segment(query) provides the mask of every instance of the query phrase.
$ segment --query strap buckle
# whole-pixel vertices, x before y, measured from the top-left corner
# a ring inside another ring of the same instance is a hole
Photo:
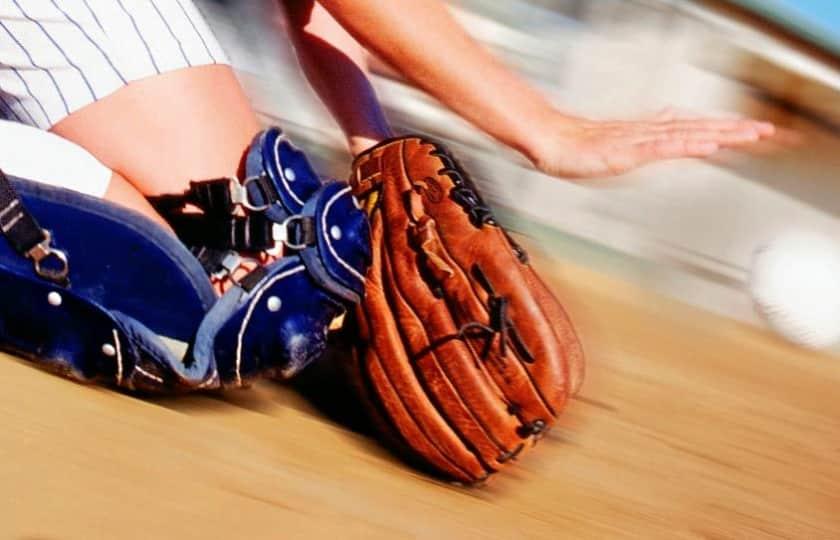
[[[266,210],[271,206],[271,202],[261,205],[255,205],[251,203],[248,191],[248,186],[252,183],[260,180],[260,176],[250,176],[241,183],[234,177],[229,178],[231,187],[231,201],[235,204],[240,205],[248,210],[256,212],[262,212]]]
[[[44,236],[42,241],[27,251],[26,256],[32,259],[34,268],[37,275],[58,284],[65,283],[69,272],[69,266],[67,256],[63,251],[56,249],[51,246],[52,237],[49,231],[43,230]],[[52,261],[50,265],[46,267],[43,263],[49,263]]]
[[[242,262],[242,258],[236,251],[228,251],[219,264],[219,268],[210,275],[211,279],[217,280],[221,281],[229,276],[232,280],[234,271],[239,268]]]
[[[310,243],[304,234],[298,235],[298,237],[294,237],[292,231],[295,230],[302,230],[308,218],[304,215],[296,214],[290,216],[280,223],[274,223],[272,226],[272,238],[276,241],[293,250],[301,250],[307,247]],[[297,225],[297,229],[294,229],[295,225]]]

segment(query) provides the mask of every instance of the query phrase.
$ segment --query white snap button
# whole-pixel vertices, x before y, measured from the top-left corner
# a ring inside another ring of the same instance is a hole
[[[335,240],[340,240],[342,237],[342,232],[340,228],[336,225],[333,225],[330,229],[330,233],[331,237]]]
[[[106,344],[103,344],[101,349],[103,354],[107,356],[111,357],[115,356],[117,351],[113,345],[109,343],[104,343]]]
[[[293,168],[288,167],[284,169],[283,173],[286,179],[290,182],[294,182],[296,179],[296,174]]]
[[[281,298],[274,296],[272,296],[267,299],[267,309],[271,312],[276,312],[280,310],[282,303]]]
[[[47,299],[49,304],[56,307],[61,305],[63,300],[61,295],[57,292],[53,291],[53,292],[48,293]]]

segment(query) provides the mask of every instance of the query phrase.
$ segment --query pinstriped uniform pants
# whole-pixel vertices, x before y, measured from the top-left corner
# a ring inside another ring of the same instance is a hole
[[[180,68],[229,62],[192,0],[0,0],[0,117],[44,129],[49,128],[71,113],[113,92],[129,82]]]

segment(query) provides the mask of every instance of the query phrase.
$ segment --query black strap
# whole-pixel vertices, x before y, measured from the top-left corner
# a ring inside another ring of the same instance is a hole
[[[193,205],[200,209],[206,214],[221,215],[228,215],[232,213],[235,205],[231,196],[231,183],[235,180],[228,178],[219,178],[197,182],[190,182],[189,188],[181,194],[156,196],[147,198],[157,211],[166,217],[179,214],[189,205]]]
[[[46,235],[35,219],[27,210],[8,178],[0,170],[0,229],[17,253],[26,256],[34,248],[46,240]]]
[[[255,288],[268,274],[268,269],[264,266],[258,266],[238,282],[240,287],[249,292]]]
[[[55,249],[50,245],[51,239],[49,232],[41,228],[33,215],[28,211],[11,183],[4,173],[0,169],[0,231],[17,253],[32,260],[35,271],[37,275],[54,283],[64,286],[70,285],[67,278],[69,271],[67,257],[62,251]]]
[[[190,250],[198,260],[208,275],[213,276],[219,274],[229,273],[232,269],[228,267],[227,262],[231,259],[232,255],[238,257],[238,254],[229,250],[213,249],[205,247],[194,247]]]
[[[245,179],[244,186],[248,195],[255,204],[268,206],[280,201],[280,196],[273,182],[265,172],[258,176]]]
[[[272,235],[272,223],[261,215],[237,216],[230,215],[224,216],[215,216],[203,214],[178,214],[167,218],[181,240],[188,246],[200,246],[216,250],[255,251],[262,251],[276,247]]]
[[[237,204],[244,204],[248,209],[257,210],[267,207],[279,201],[280,196],[275,186],[266,173],[246,179],[241,188],[248,201],[234,201],[230,190],[240,187],[231,185],[237,179],[229,178],[222,178],[200,181],[192,181],[186,191],[180,194],[149,197],[150,203],[162,214],[166,216],[182,212],[187,205],[195,206],[207,214],[222,215],[231,214]]]
[[[244,216],[219,216],[203,214],[175,214],[167,218],[181,240],[188,246],[200,246],[214,250],[254,252],[269,250],[275,248],[277,241],[274,237],[274,229],[275,223],[262,214],[255,213]],[[315,243],[316,239],[315,221],[312,217],[296,216],[285,223],[287,237],[285,243],[287,247],[300,249]]]
[[[229,270],[225,264],[231,252],[256,253],[274,249],[280,241],[289,250],[299,250],[316,243],[316,227],[314,218],[296,215],[279,224],[267,218],[262,210],[279,201],[279,193],[270,178],[264,173],[245,180],[242,186],[231,184],[238,181],[232,178],[220,178],[204,181],[190,182],[189,188],[181,194],[149,197],[150,202],[172,227],[183,243],[190,247],[207,273],[212,276]],[[236,206],[241,204],[245,209],[245,215],[237,215]],[[186,208],[191,205],[199,209],[201,213],[187,212]],[[282,234],[281,238],[275,238],[275,229],[278,225]]]
[[[316,223],[314,217],[302,216],[295,216],[285,222],[286,231],[287,237],[285,241],[285,245],[289,250],[302,249],[307,246],[314,245],[317,240],[317,236]]]

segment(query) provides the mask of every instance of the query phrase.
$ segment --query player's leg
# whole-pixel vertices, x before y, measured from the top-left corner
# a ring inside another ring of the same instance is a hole
[[[106,165],[123,176],[144,195],[182,192],[190,181],[236,175],[244,152],[259,128],[256,116],[229,65],[210,65],[176,70],[133,82],[110,95],[73,113],[52,127],[52,131],[83,146]]]
[[[118,173],[112,172],[107,188],[103,196],[104,199],[129,208],[141,214],[154,221],[165,228],[169,229],[169,225],[157,212],[139,190]]]
[[[257,121],[222,51],[197,9],[189,0],[162,3],[127,1],[29,3],[0,0],[0,113],[8,119],[46,129],[80,145],[111,170],[137,188],[137,194],[117,178],[105,195],[152,216],[144,195],[182,191],[189,180],[235,175],[243,152],[258,129]]]
[[[82,147],[54,134],[16,122],[0,120],[0,168],[8,175],[73,190],[91,196],[103,198],[133,209],[156,221],[160,225],[167,226],[165,222],[154,210],[145,198],[125,178],[109,169]]]
[[[106,322],[107,335],[78,350],[98,350],[102,338],[119,361],[117,373],[103,373],[124,387],[157,390],[162,387],[203,388],[224,383],[238,385],[265,372],[290,377],[322,352],[330,323],[360,298],[367,251],[367,223],[347,188],[336,182],[322,184],[303,156],[276,129],[266,131],[241,163],[260,126],[230,66],[220,64],[217,47],[195,48],[177,30],[174,18],[188,2],[105,1],[88,4],[101,12],[88,31],[99,25],[108,39],[91,38],[94,49],[113,55],[115,70],[128,79],[110,92],[91,92],[85,102],[49,109],[49,136],[78,144],[134,187],[110,179],[104,193],[147,212],[144,196],[184,193],[190,181],[236,176],[243,168],[251,180],[248,202],[262,197],[247,216],[231,216],[224,182],[201,186],[206,197],[156,199],[183,241],[197,250],[192,253],[160,229],[92,199],[19,182],[21,197],[29,199],[45,229],[54,231],[63,251],[55,249],[53,259],[78,261],[73,279],[79,291],[104,289],[109,293],[84,305]],[[224,277],[237,262],[234,252],[273,253],[283,244],[295,245],[295,252],[249,274],[249,280],[214,302],[204,272]],[[66,56],[67,65],[53,73],[37,58],[30,63],[43,75],[52,75],[58,84],[45,86],[44,93],[61,91],[68,73],[78,82],[101,76],[103,71],[56,46],[52,53]],[[187,350],[194,361],[187,361],[156,339],[158,335],[195,345]],[[88,357],[62,355],[55,364],[99,376],[98,371],[78,368],[75,362]],[[181,214],[183,201],[195,202],[204,213]],[[141,44],[124,48],[121,39],[130,37],[132,26]],[[39,341],[61,342],[63,325],[50,325],[58,334]],[[116,259],[114,266],[94,265],[96,257]],[[47,285],[35,280],[40,298],[48,297]],[[46,2],[38,16],[60,18],[61,14],[49,12]],[[134,377],[157,382],[149,387],[135,385]],[[133,343],[134,359],[120,343]],[[84,323],[80,318],[67,317],[68,325]],[[242,194],[231,185],[231,199]],[[92,336],[84,327],[76,337]],[[42,343],[33,343],[32,349],[43,352]],[[181,294],[168,294],[174,283]],[[22,257],[8,257],[20,266]],[[101,235],[104,249],[94,242]],[[39,362],[50,356],[36,353]],[[135,70],[134,62],[148,64]],[[199,41],[212,39],[205,32]],[[165,328],[168,321],[179,328]]]
[[[108,195],[128,204],[135,210],[154,213],[157,220],[162,221],[143,196],[183,193],[190,182],[239,175],[243,156],[260,128],[256,116],[229,65],[211,65],[177,70],[133,82],[110,95],[75,112],[52,127],[52,131],[83,146],[110,168],[126,178],[129,184],[115,183]],[[244,264],[233,273],[235,278],[241,277],[254,267],[254,263]],[[223,280],[218,283],[222,292],[230,285],[230,280]]]

